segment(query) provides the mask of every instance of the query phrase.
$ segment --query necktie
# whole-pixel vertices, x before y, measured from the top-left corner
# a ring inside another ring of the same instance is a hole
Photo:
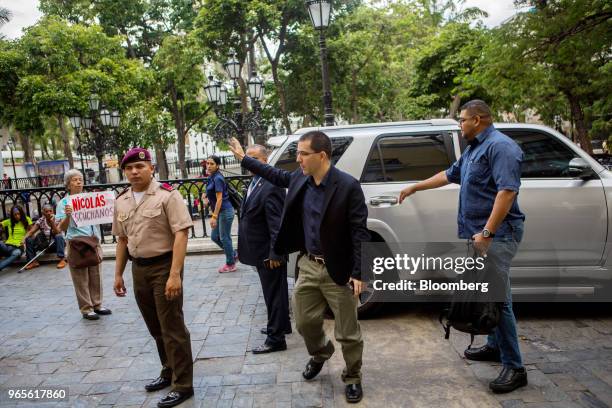
[[[248,189],[247,192],[247,199],[251,194],[252,192],[255,187],[255,186],[259,180],[259,177],[254,177],[250,184]]]

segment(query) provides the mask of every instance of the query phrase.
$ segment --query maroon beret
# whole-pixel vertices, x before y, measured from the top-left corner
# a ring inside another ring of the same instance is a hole
[[[139,147],[134,147],[129,150],[124,156],[121,162],[120,167],[123,169],[125,166],[127,164],[140,161],[152,161],[150,152],[146,149]]]

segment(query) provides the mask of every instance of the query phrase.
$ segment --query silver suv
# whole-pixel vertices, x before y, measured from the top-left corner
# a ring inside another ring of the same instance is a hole
[[[610,282],[609,255],[612,248],[607,239],[612,211],[607,204],[612,201],[612,173],[561,134],[545,126],[510,123],[495,123],[496,128],[516,141],[523,150],[522,185],[518,203],[526,216],[524,240],[512,267],[512,292],[521,295],[590,295]],[[449,167],[459,157],[466,146],[456,121],[448,119],[299,129],[293,136],[273,138],[268,142],[276,147],[270,161],[272,165],[288,170],[297,169],[296,157],[297,139],[308,130],[322,130],[331,138],[333,145],[332,161],[340,169],[350,174],[361,182],[369,212],[368,227],[374,240],[392,245],[414,242],[458,242],[456,223],[459,187],[455,185],[417,193],[399,206],[398,197],[401,189],[410,183],[415,183]],[[377,292],[370,287],[361,297],[360,312],[371,310],[377,303]]]

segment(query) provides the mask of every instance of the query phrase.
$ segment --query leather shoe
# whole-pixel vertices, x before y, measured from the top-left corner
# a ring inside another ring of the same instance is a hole
[[[193,390],[187,392],[175,391],[171,391],[164,397],[158,402],[157,406],[160,408],[166,408],[173,407],[179,404],[192,397],[194,394]]]
[[[319,363],[315,361],[311,358],[307,364],[302,374],[303,376],[306,380],[310,380],[317,376],[323,368],[324,362]]]
[[[103,307],[101,308],[93,311],[97,314],[100,315],[111,315],[112,313],[113,312],[109,309]]]
[[[98,320],[99,318],[98,314],[97,314],[94,312],[90,312],[86,313],[83,313],[82,315],[84,319],[91,320]]]
[[[360,383],[356,383],[358,384],[347,384],[345,389],[345,393],[346,401],[349,403],[357,403],[362,400],[363,394],[362,387]]]
[[[261,334],[268,335],[268,329],[266,328],[262,328],[260,331]],[[289,335],[287,334],[292,334],[292,329],[290,328],[286,330],[285,329],[284,334]]]
[[[270,345],[266,343],[258,347],[252,349],[252,353],[255,354],[262,354],[274,352],[287,350],[287,346],[285,342],[284,342],[277,345]]]
[[[486,345],[479,348],[469,348],[464,351],[465,359],[476,361],[486,361],[501,362],[500,351]]]
[[[144,386],[144,387],[146,391],[151,392],[163,389],[171,385],[171,379],[163,377],[159,377]]]
[[[504,367],[497,378],[489,384],[490,389],[495,393],[508,393],[520,387],[526,386],[528,384],[527,377],[527,373],[524,367],[516,369]]]

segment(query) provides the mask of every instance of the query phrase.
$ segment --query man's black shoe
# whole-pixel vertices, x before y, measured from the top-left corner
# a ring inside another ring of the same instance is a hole
[[[262,345],[253,349],[252,348],[252,353],[255,354],[261,354],[274,352],[287,350],[287,346],[284,342],[277,345],[269,345],[265,343]]]
[[[163,389],[171,385],[171,381],[169,378],[159,377],[158,378],[147,384],[144,387],[146,391],[151,392]]]
[[[269,333],[267,328],[262,328],[260,331],[261,334],[268,335]],[[286,330],[285,329],[284,334],[289,335],[287,334],[292,334],[292,329],[290,328]]]
[[[110,309],[102,307],[102,308],[95,310],[94,308],[94,313],[98,314],[99,315],[111,315],[112,313],[112,311]]]
[[[467,359],[475,361],[488,361],[499,362],[501,361],[500,352],[487,345],[485,345],[479,348],[469,348],[464,351],[464,354]]]
[[[164,397],[158,402],[157,406],[160,408],[166,408],[173,407],[179,404],[192,397],[194,394],[193,390],[189,391],[190,392],[171,391]]]
[[[83,313],[82,315],[84,319],[91,320],[97,320],[101,317],[94,312],[90,312],[86,313]]]
[[[528,384],[527,377],[527,373],[524,367],[515,369],[504,367],[497,378],[489,384],[490,389],[495,393],[508,393],[520,387],[526,386]]]
[[[346,401],[349,403],[356,403],[362,400],[363,394],[362,387],[360,383],[356,383],[358,384],[347,384],[345,389],[345,393]]]
[[[302,374],[303,376],[306,380],[310,380],[317,376],[323,368],[324,362],[319,363],[315,361],[311,358],[307,364]]]

